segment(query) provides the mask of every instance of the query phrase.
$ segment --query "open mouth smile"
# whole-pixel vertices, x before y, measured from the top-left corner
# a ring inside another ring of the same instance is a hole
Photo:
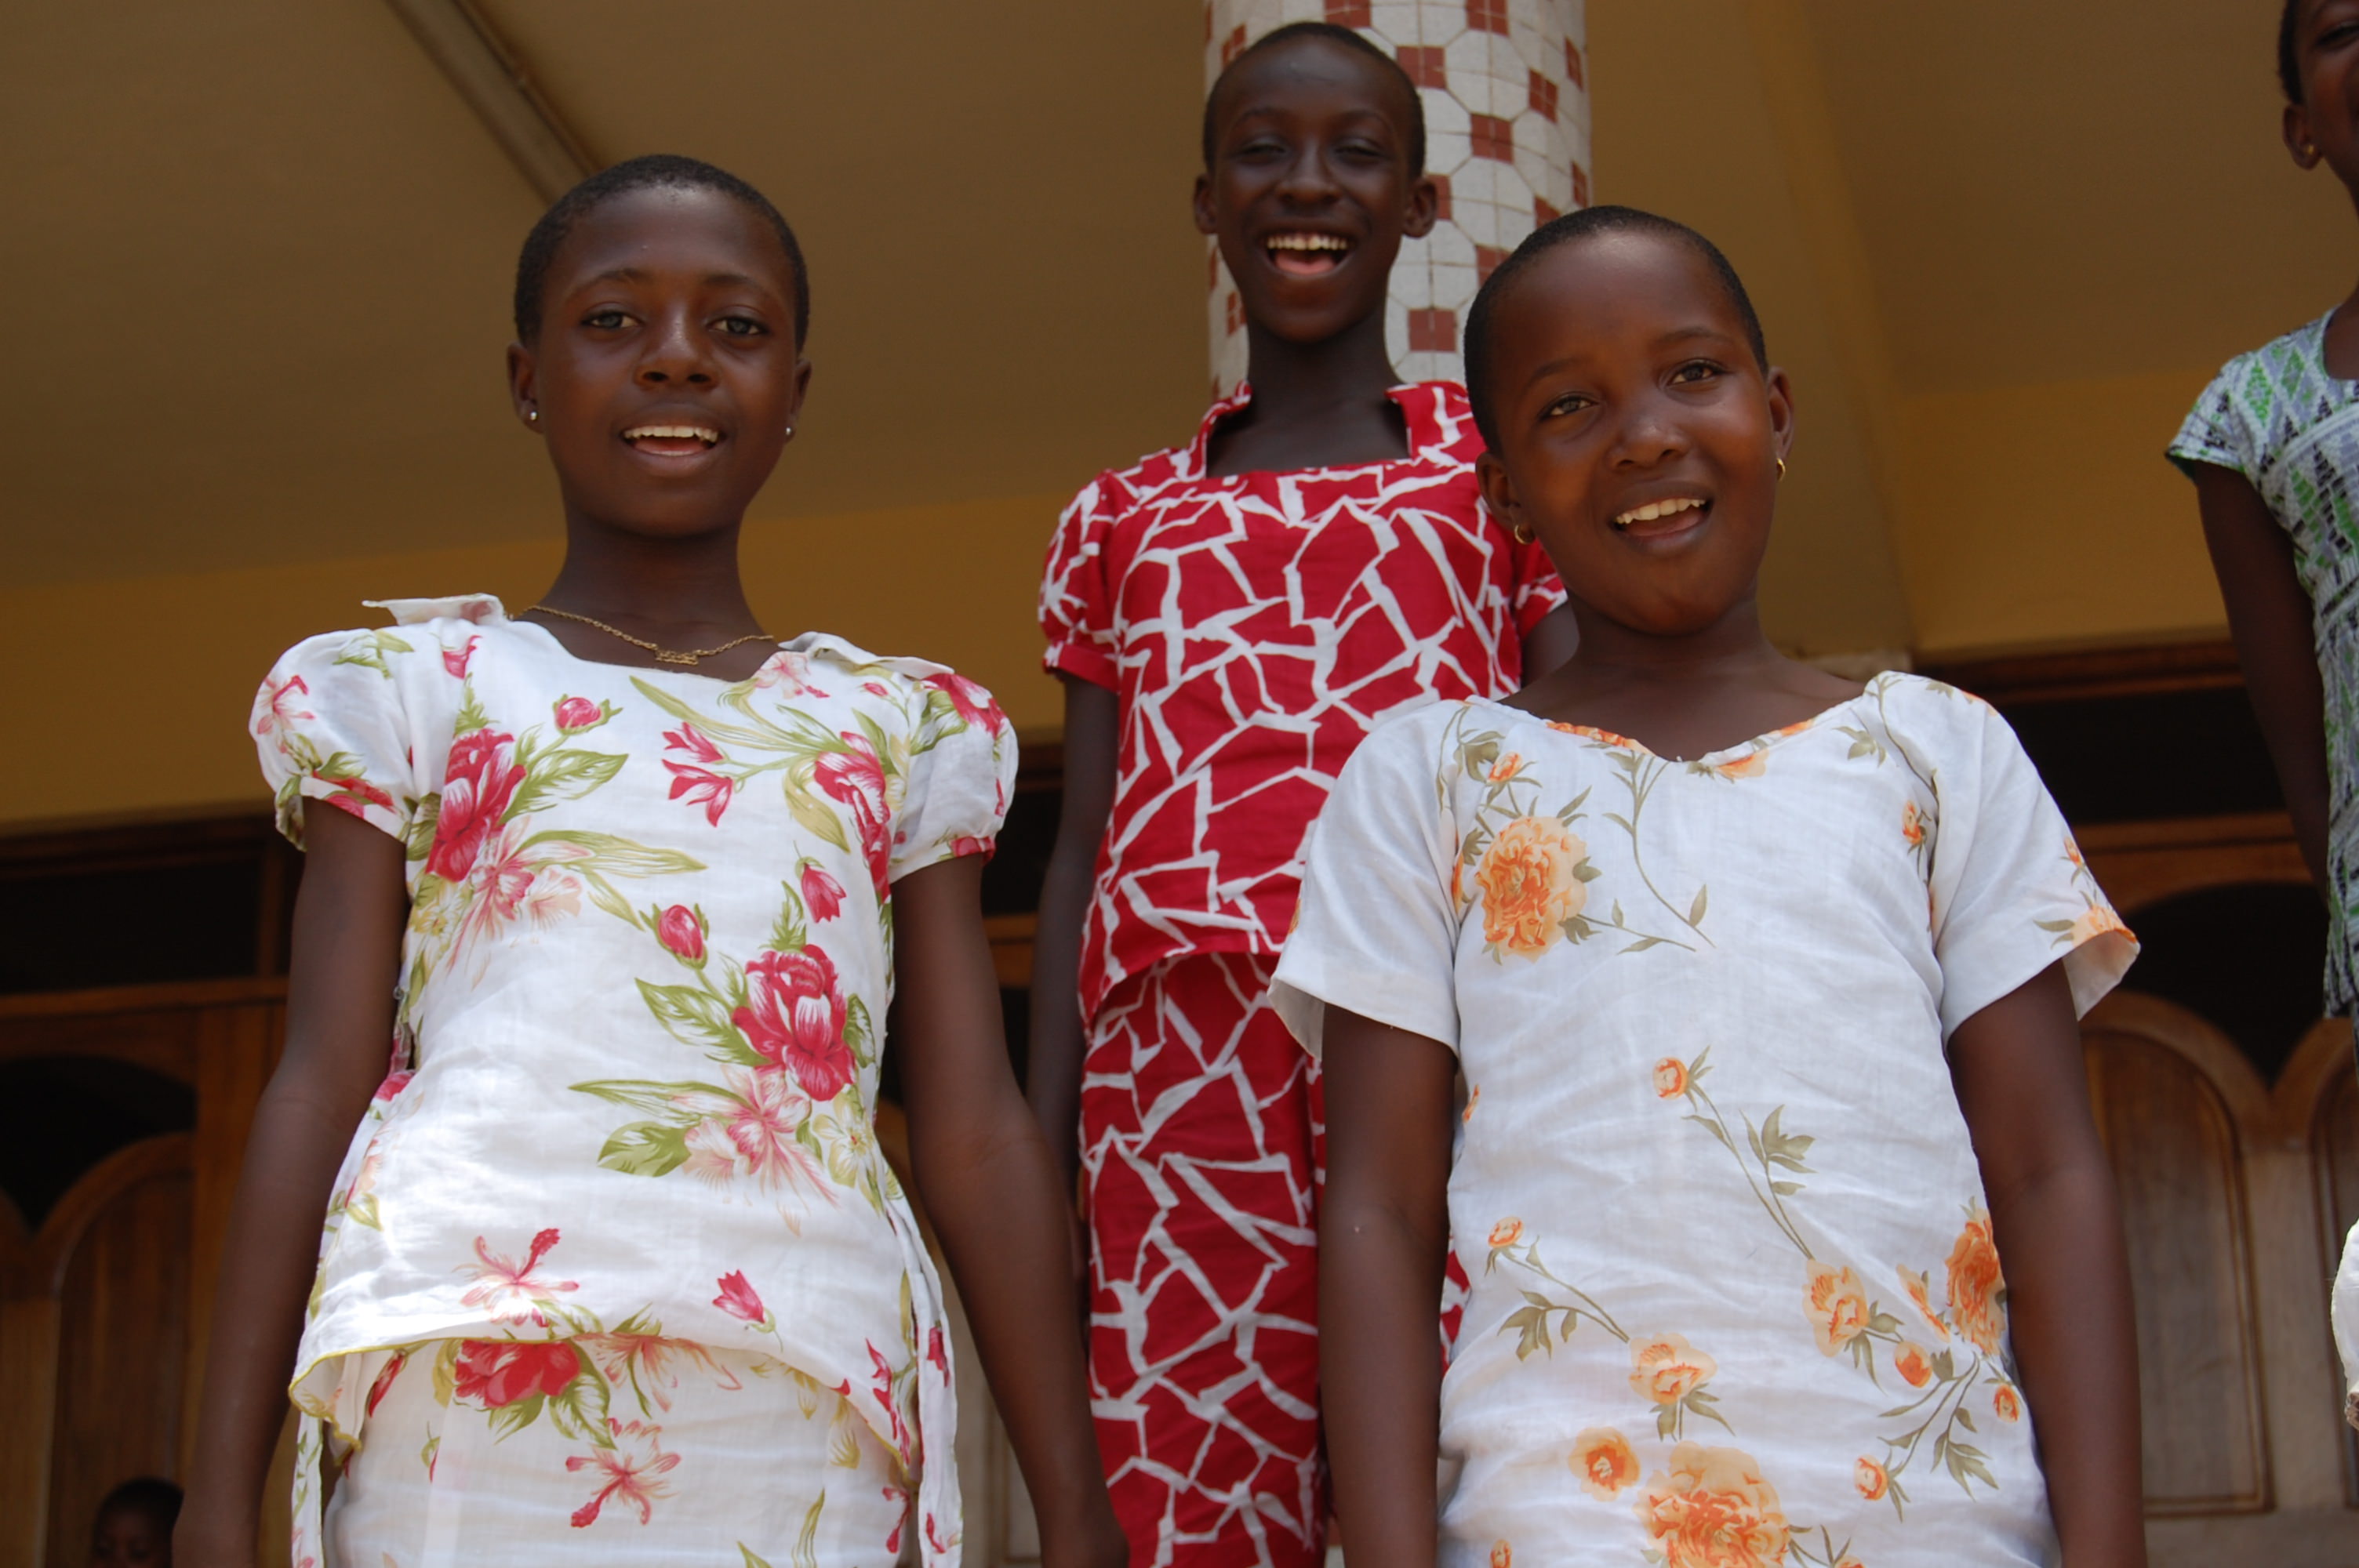
[[[1285,232],[1268,236],[1261,243],[1274,267],[1284,276],[1312,278],[1327,276],[1339,269],[1353,248],[1353,242],[1339,234],[1307,232]]]
[[[723,438],[721,432],[707,427],[680,424],[650,424],[633,427],[622,432],[622,439],[636,450],[656,456],[673,457],[698,455],[718,445]]]
[[[1648,503],[1621,513],[1611,521],[1614,531],[1641,537],[1662,537],[1680,534],[1701,524],[1708,514],[1711,503],[1701,497],[1687,496]]]

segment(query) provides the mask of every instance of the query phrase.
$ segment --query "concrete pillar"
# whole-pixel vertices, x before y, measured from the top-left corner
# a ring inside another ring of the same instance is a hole
[[[1481,282],[1539,222],[1589,202],[1590,116],[1585,46],[1585,0],[1206,0],[1205,84],[1250,41],[1286,23],[1320,19],[1354,27],[1397,58],[1419,86],[1428,124],[1428,168],[1442,189],[1441,220],[1429,238],[1405,243],[1393,276],[1386,332],[1395,365],[1406,381],[1461,377],[1460,330]],[[1241,311],[1227,271],[1209,241],[1211,367],[1215,396],[1245,377],[1247,353]]]

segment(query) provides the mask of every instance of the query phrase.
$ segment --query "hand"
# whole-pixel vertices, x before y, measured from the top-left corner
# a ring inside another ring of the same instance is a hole
[[[1129,1543],[1103,1492],[1100,1491],[1086,1516],[1071,1524],[1052,1529],[1043,1522],[1042,1568],[1128,1568],[1130,1562]]]

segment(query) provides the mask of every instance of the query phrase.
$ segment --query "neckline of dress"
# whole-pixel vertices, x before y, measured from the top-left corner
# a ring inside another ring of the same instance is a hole
[[[1724,761],[1759,754],[1782,742],[1818,729],[1866,698],[1878,679],[1898,672],[1884,671],[1870,678],[1860,692],[1797,722],[1691,758],[1665,757],[1636,740],[1600,728],[1551,720],[1494,698],[1475,697],[1465,700],[1496,708],[1559,733],[1573,735],[1666,762],[1709,768]]]
[[[1252,403],[1251,383],[1242,381],[1229,395],[1213,403],[1187,449],[1188,465],[1196,482],[1239,483],[1263,476],[1274,479],[1320,479],[1364,473],[1422,461],[1433,449],[1440,447],[1440,418],[1434,410],[1412,407],[1410,395],[1429,392],[1438,405],[1440,395],[1435,383],[1398,383],[1387,388],[1385,396],[1401,410],[1408,449],[1400,456],[1363,463],[1277,470],[1254,470],[1214,477],[1209,473],[1209,444],[1214,430],[1222,420]]]

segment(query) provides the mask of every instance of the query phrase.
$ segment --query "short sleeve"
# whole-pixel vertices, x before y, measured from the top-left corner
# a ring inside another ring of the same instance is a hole
[[[413,728],[399,672],[420,647],[439,655],[439,645],[396,629],[331,633],[307,640],[283,654],[256,694],[249,724],[264,775],[274,789],[278,828],[299,849],[304,842],[306,802],[318,799],[354,816],[397,838],[408,840],[424,789],[416,776]]]
[[[1126,493],[1114,476],[1103,474],[1077,495],[1060,516],[1048,553],[1038,602],[1038,621],[1047,643],[1045,666],[1114,690],[1117,685],[1114,599],[1103,556]]]
[[[2118,983],[2137,954],[2136,943],[2090,872],[2061,816],[2010,727],[1987,703],[1950,692],[1925,700],[1966,706],[1954,721],[1954,741],[1932,760],[1936,816],[1930,889],[1934,946],[1941,975],[1940,1018],[1945,1040],[1964,1021],[2063,959],[2077,1014],[2083,1014]]]
[[[962,855],[992,853],[1010,801],[1017,765],[1017,744],[1011,726],[987,688],[951,671],[940,670],[918,681],[912,706],[913,737],[905,789],[895,818],[887,881]]]
[[[2166,453],[2184,471],[2201,464],[2226,468],[2257,483],[2257,456],[2252,428],[2236,399],[2236,388],[2247,372],[2246,360],[2243,357],[2229,363],[2199,397]]]
[[[1436,716],[1462,711],[1451,705],[1423,709],[1379,726],[1351,757],[1309,836],[1296,926],[1285,942],[1272,985],[1272,1001],[1285,1022],[1314,1057],[1321,1054],[1324,1008],[1331,1004],[1458,1049],[1455,961],[1461,918],[1451,892],[1458,846],[1455,827],[1441,800]]]
[[[1529,544],[1516,542],[1510,535],[1515,577],[1510,602],[1518,635],[1527,636],[1541,621],[1567,601],[1568,597],[1550,557],[1537,540]]]

